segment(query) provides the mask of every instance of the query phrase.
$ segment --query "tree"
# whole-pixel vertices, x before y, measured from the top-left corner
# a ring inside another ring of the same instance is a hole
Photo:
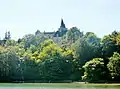
[[[40,65],[39,70],[39,72],[43,79],[49,81],[53,81],[57,80],[55,81],[59,80],[57,81],[61,80],[70,79],[70,77],[72,70],[72,62],[73,58],[72,51],[69,50],[68,52],[68,50],[64,51],[59,47],[51,40],[47,40],[42,44],[41,45],[41,51],[39,55],[38,54],[36,58],[38,58],[37,61]]]
[[[9,30],[8,32],[8,37],[7,37],[9,41],[11,39],[11,35]]]
[[[25,81],[29,81],[40,80],[41,78],[40,74],[39,73],[39,67],[38,63],[34,60],[33,60],[28,57],[23,57],[25,58],[21,59],[21,67],[20,65],[21,71],[21,80]]]
[[[119,81],[120,79],[120,54],[116,52],[114,52],[113,56],[109,58],[109,63],[107,65],[108,70],[109,68],[110,74],[113,80]]]
[[[84,63],[92,59],[93,57],[94,59],[94,51],[92,46],[87,43],[84,39],[80,39],[76,41],[75,44],[74,43],[72,47],[74,51],[75,58],[79,59],[80,63],[81,66],[85,64]]]
[[[62,49],[55,44],[52,40],[48,40],[44,41],[41,45],[41,51],[38,57],[37,56],[38,60],[42,61],[41,60],[49,59],[47,58],[57,55],[62,54]]]
[[[27,34],[29,35],[25,35],[22,40],[22,41],[24,44],[24,48],[26,49],[30,47],[32,45],[37,46],[41,45],[39,44],[41,43],[48,39],[49,38],[46,38],[43,34],[39,35],[36,35],[36,36],[32,34]]]
[[[5,37],[4,40],[6,40],[6,41],[11,39],[11,35],[9,30],[8,32],[5,33]]]
[[[113,54],[117,49],[114,41],[108,36],[104,36],[102,40],[102,53],[103,57],[109,57],[113,55]]]
[[[100,46],[100,41],[101,39],[96,36],[93,32],[88,32],[83,36],[83,40],[84,38],[90,45],[95,46]]]
[[[116,45],[120,45],[120,32],[114,31],[113,31],[111,35],[109,35],[114,42],[115,40]]]
[[[100,80],[105,80],[105,76],[104,78],[105,73],[104,66],[104,62],[102,58],[94,58],[94,59],[88,62],[87,61],[83,67],[85,71],[84,73],[84,77],[83,75],[82,78],[84,81],[91,82],[100,82]]]
[[[101,52],[102,56],[100,56],[104,59],[104,63],[106,70],[106,71],[108,74],[107,73],[106,78],[109,74],[110,75],[109,72],[107,65],[109,62],[109,57],[110,57],[115,53],[113,52],[117,52],[120,53],[120,45],[118,43],[120,42],[116,42],[120,40],[116,40],[119,38],[119,32],[113,31],[115,32],[113,32],[110,34],[103,37],[101,41],[101,50],[102,48]],[[110,76],[109,76],[109,77],[110,77]]]
[[[81,37],[83,36],[83,33],[81,32],[80,31],[77,27],[71,27],[73,28],[69,28],[71,29],[67,31],[69,32],[66,33],[66,38],[69,42],[70,40],[72,44],[73,43]]]
[[[15,46],[17,44],[15,40],[10,40],[6,41],[6,46]]]
[[[57,56],[53,56],[49,58],[47,58],[41,63],[40,68],[40,75],[42,75],[44,80],[53,81],[67,80],[70,79],[71,71],[72,73],[72,67],[71,69],[72,65],[70,60],[65,58],[66,57],[59,55],[55,55]]]
[[[96,51],[97,53],[96,48],[89,44],[88,43],[86,40],[81,38],[81,39],[78,40],[74,43],[76,44],[73,44],[72,48],[74,52],[74,58],[75,56],[74,64],[75,64],[74,68],[74,72],[76,76],[74,76],[78,79],[81,79],[82,74],[83,76],[84,69],[83,71],[82,67],[87,61],[91,60],[97,56],[96,53]]]
[[[8,52],[1,51],[0,56],[0,80],[3,81],[10,81],[14,80],[14,78],[18,79],[16,77],[18,76],[17,73],[18,68],[19,64],[18,66],[19,62],[19,59],[17,55],[13,52],[7,51]]]
[[[113,34],[108,35],[103,37],[102,42],[102,53],[104,58],[107,58],[112,56],[114,52],[116,52],[120,53],[120,49],[119,40],[120,33],[115,31],[113,32],[111,33]]]
[[[8,38],[8,34],[9,33],[5,32],[5,38],[3,39],[7,40]]]
[[[93,32],[88,32],[83,36],[82,40],[83,39],[93,48],[94,56],[95,57],[102,57],[101,50],[102,52],[101,48],[102,49],[101,43],[101,39],[96,36]]]
[[[9,69],[10,71],[9,66],[5,57],[7,56],[4,54],[0,54],[0,82],[3,81],[8,81],[9,79],[8,78],[10,73]]]

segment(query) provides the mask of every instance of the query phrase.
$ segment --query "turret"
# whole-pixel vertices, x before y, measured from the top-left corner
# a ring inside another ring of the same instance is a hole
[[[59,27],[66,28],[64,23],[62,18],[61,21],[61,26]]]

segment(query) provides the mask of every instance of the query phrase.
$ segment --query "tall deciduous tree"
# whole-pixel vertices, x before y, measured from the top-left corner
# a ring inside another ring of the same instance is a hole
[[[84,39],[79,39],[79,41],[78,39],[74,45],[73,43],[73,47],[72,47],[74,51],[74,54],[77,59],[79,59],[80,63],[80,64],[84,65],[84,63],[92,59],[93,57],[94,59],[94,51],[92,46],[87,43]]]
[[[107,66],[110,72],[111,76],[113,80],[118,80],[119,82],[120,78],[120,54],[115,52],[112,57],[109,58],[109,64],[108,62]]]
[[[84,76],[82,76],[82,79],[88,82],[100,82],[100,80],[104,80],[105,79],[104,74],[105,76],[104,62],[104,60],[100,58],[96,58],[92,60],[88,62],[87,61],[83,67],[85,71],[84,74]]]
[[[73,43],[81,37],[83,36],[83,33],[81,32],[80,31],[77,27],[71,27],[73,28],[69,28],[71,29],[67,31],[69,32],[66,33],[66,39],[72,43]]]

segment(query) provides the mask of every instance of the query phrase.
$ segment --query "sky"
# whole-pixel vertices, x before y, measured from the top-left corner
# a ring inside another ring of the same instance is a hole
[[[115,31],[120,31],[120,0],[0,0],[0,35],[1,39],[3,38],[6,31],[10,31],[12,39],[16,39],[21,38],[25,35],[28,34],[34,34],[36,30],[40,30],[42,33],[45,29],[46,32],[57,31],[57,30],[60,26],[60,23],[62,17],[67,28],[70,28],[74,26],[78,27],[81,31],[86,32],[94,32],[98,37],[102,37],[105,35],[110,34],[112,31],[117,30]]]

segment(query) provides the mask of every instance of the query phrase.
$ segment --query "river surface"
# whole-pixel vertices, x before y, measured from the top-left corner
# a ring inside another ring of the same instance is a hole
[[[33,83],[29,84],[14,84],[16,83],[12,84],[7,84],[1,83],[0,85],[0,89],[120,89],[120,84],[119,86],[117,85],[118,86],[114,85],[94,85],[80,84],[69,84],[71,83],[65,84],[64,83],[58,84],[38,84],[40,83],[36,84]]]

